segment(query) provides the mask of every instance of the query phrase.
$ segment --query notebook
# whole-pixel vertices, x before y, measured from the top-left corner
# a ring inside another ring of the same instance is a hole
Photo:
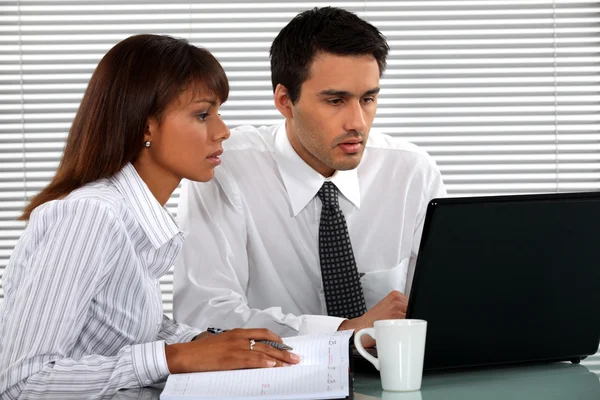
[[[425,355],[425,369],[436,369],[537,361],[578,361],[598,351],[600,336],[600,321],[598,317],[600,270],[600,192],[433,199],[428,208],[408,306],[407,318],[424,319],[428,321]]]
[[[160,398],[164,400],[221,399],[243,400],[262,399],[334,399],[347,398],[350,393],[349,358],[349,339],[354,331],[339,331],[341,332],[284,338],[283,342],[294,348],[293,352],[301,357],[300,363],[289,367],[254,369],[170,375]]]

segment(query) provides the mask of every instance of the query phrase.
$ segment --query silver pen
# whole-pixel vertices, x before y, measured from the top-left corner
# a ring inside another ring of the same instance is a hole
[[[293,348],[285,344],[272,341],[264,340],[258,340],[260,341],[256,341],[256,343],[261,343],[269,345],[279,350],[285,350],[289,351],[294,349]]]

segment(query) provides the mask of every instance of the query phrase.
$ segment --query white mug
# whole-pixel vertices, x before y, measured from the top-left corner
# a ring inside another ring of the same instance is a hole
[[[359,330],[355,335],[354,340],[355,347],[361,355],[375,366],[380,372],[382,388],[387,391],[413,391],[421,389],[427,322],[423,320],[407,319],[397,319],[395,320],[380,320],[374,322],[374,328],[367,328]],[[377,348],[378,358],[372,356],[362,347],[361,337],[366,334],[375,339]]]

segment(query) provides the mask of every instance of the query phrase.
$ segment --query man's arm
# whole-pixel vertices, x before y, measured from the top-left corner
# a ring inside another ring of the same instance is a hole
[[[441,174],[434,161],[428,156],[428,167],[423,170],[424,178],[424,187],[421,193],[422,197],[420,202],[421,206],[418,215],[416,224],[413,233],[412,245],[408,268],[405,288],[398,288],[392,291],[362,316],[351,320],[344,321],[340,326],[339,330],[348,329],[353,329],[357,331],[364,328],[373,326],[374,321],[384,319],[401,319],[406,317],[409,297],[415,270],[416,262],[423,230],[427,207],[431,199],[443,197],[447,195],[442,179]],[[371,347],[375,345],[375,341],[371,338],[367,336],[363,336],[362,343],[364,347]],[[400,292],[402,289],[404,293]]]
[[[279,306],[266,309],[252,308],[246,296],[249,278],[247,243],[247,213],[233,179],[221,179],[215,178],[211,182],[198,184],[184,181],[179,204],[178,213],[181,229],[187,234],[185,243],[176,263],[174,282],[174,316],[176,321],[202,329],[212,326],[229,329],[240,327],[257,327],[266,328],[281,336],[289,336],[327,331],[334,332],[343,320],[335,317],[285,314]]]

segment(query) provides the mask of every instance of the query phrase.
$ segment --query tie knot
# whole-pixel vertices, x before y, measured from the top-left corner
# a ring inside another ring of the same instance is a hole
[[[328,208],[339,208],[338,201],[338,190],[336,186],[332,182],[326,181],[318,192],[317,194],[323,203],[323,207]]]

